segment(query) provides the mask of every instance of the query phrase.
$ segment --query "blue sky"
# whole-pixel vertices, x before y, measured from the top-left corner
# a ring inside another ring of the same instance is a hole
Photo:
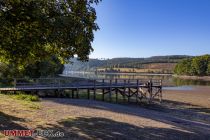
[[[160,55],[171,55],[175,54],[194,55],[210,54],[210,0],[104,0],[96,7],[97,13],[97,22],[100,28],[95,34],[95,38],[92,44],[94,49],[90,56],[92,58],[103,58],[126,57],[146,57]]]

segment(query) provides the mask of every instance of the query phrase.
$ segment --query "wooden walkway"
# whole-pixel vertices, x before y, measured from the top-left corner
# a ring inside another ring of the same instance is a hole
[[[149,102],[152,102],[155,98],[159,100],[160,101],[162,101],[162,81],[160,80],[151,80],[147,81],[138,79],[99,79],[79,81],[80,82],[73,81],[72,82],[70,78],[39,78],[37,79],[28,79],[30,80],[22,79],[15,79],[14,81],[14,85],[15,86],[11,87],[0,88],[0,92],[8,92],[25,91],[34,92],[38,94],[39,91],[44,91],[48,90],[53,91],[58,95],[63,94],[65,90],[71,90],[71,98],[79,98],[79,92],[82,90],[86,90],[88,100],[89,98],[90,100],[90,95],[94,95],[93,96],[94,101],[96,98],[96,94],[101,93],[99,94],[103,97],[100,99],[105,100],[105,96],[108,96],[110,102],[111,101],[112,101],[114,96],[116,101],[118,101],[118,95],[120,94],[123,98],[123,99],[128,101],[129,103],[131,98],[136,100],[136,102],[143,100],[141,99],[145,99]]]

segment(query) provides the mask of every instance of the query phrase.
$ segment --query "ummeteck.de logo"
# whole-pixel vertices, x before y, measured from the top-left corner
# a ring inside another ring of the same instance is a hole
[[[49,130],[4,130],[0,132],[5,136],[21,137],[38,137],[36,136],[45,137],[64,137],[64,133],[59,131]]]

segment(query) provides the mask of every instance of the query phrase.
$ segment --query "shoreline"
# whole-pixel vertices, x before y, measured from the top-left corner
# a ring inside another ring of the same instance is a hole
[[[99,73],[92,72],[88,72],[78,71],[80,72],[76,71],[70,71],[72,72],[68,72],[72,74],[78,74],[76,73],[81,74],[94,74],[98,75],[96,74],[101,75],[99,74],[103,75],[107,74],[105,75],[152,75],[157,76],[155,75],[160,76],[170,76],[174,74],[168,73],[144,73],[130,72],[97,72]],[[68,76],[68,74],[67,74],[63,73],[65,74],[60,74],[60,76]]]
[[[210,76],[194,76],[180,75],[172,75],[172,77],[178,78],[186,80],[199,80],[206,81],[210,81]]]
[[[102,74],[111,75],[144,75],[142,76],[146,75],[151,76],[149,75],[154,76],[169,76],[173,74],[168,74],[154,73],[141,73],[129,72],[125,73],[127,72],[115,72],[117,73],[111,72],[104,72],[102,73],[98,73],[96,74],[100,74],[104,75]]]

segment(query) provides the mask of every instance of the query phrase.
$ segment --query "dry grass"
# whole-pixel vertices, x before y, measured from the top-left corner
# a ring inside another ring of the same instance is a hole
[[[149,64],[142,64],[142,68],[112,68],[115,70],[122,72],[129,72],[144,73],[164,73],[173,72],[174,66],[175,68],[176,63],[151,63]],[[105,68],[98,68],[97,70],[101,71],[105,71]]]

